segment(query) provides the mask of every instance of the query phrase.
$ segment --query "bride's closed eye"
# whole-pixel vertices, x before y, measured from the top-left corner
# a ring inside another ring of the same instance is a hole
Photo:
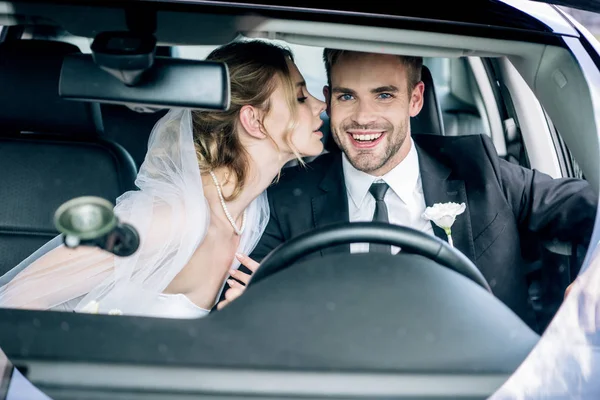
[[[306,101],[309,97],[310,96],[306,91],[305,85],[303,83],[299,85],[297,92],[297,99],[299,103],[305,103]]]

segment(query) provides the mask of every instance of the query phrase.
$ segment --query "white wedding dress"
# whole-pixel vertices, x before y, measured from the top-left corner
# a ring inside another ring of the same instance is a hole
[[[209,224],[210,211],[204,195],[193,138],[191,110],[175,109],[170,111],[156,124],[150,136],[147,154],[136,179],[138,190],[125,193],[116,200],[115,213],[123,222],[131,223],[140,234],[140,249],[130,257],[118,257],[99,249],[88,248],[82,253],[73,252],[70,257],[58,256],[54,249],[63,245],[61,236],[56,237],[0,278],[0,307],[48,309],[81,312],[115,313],[169,318],[194,318],[206,315],[208,311],[196,305],[183,294],[164,294],[165,289],[188,262],[204,238]],[[246,227],[241,236],[238,252],[248,255],[261,237],[269,218],[269,208],[265,191],[247,208]],[[240,262],[235,258],[230,268],[237,269]]]

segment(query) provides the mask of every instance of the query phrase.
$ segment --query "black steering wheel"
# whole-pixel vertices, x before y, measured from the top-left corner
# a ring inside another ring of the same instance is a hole
[[[248,285],[252,285],[269,276],[290,266],[302,257],[325,248],[332,246],[353,243],[376,243],[393,245],[401,248],[403,253],[411,253],[423,256],[468,278],[491,293],[491,288],[483,275],[479,270],[465,255],[437,237],[406,227],[378,222],[343,222],[307,232],[292,239],[280,245],[268,254],[262,261],[260,267],[253,275]]]

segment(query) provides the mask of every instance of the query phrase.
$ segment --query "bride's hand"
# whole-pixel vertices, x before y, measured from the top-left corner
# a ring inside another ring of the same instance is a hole
[[[225,300],[221,301],[217,306],[217,310],[220,310],[237,298],[242,294],[251,277],[251,274],[247,274],[239,270],[233,270],[229,272],[234,279],[228,279],[227,282],[230,287],[225,293]],[[249,269],[253,274],[258,268],[260,264],[249,257],[241,254],[236,254],[236,258],[240,261],[240,263]]]

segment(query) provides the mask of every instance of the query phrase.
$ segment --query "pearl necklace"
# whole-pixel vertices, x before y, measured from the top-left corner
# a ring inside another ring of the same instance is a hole
[[[231,215],[226,205],[226,203],[221,190],[221,187],[213,171],[210,171],[210,174],[214,183],[216,187],[219,198],[224,212],[227,218],[232,226],[234,230],[237,235],[241,235],[245,229],[246,219],[247,210],[244,210],[242,218],[242,226],[238,229],[237,225]]]

